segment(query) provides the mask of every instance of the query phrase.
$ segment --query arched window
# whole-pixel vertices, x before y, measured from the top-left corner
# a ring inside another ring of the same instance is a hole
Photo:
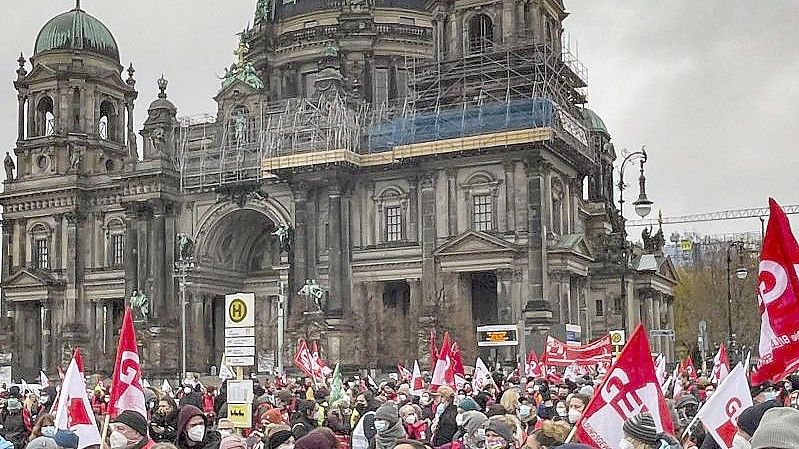
[[[477,14],[470,19],[468,25],[469,47],[469,54],[476,54],[485,52],[491,49],[493,45],[493,24],[491,18],[484,14]]]
[[[125,231],[125,227],[123,223],[120,219],[113,219],[106,224],[106,255],[107,265],[112,268],[121,268],[124,263]]]
[[[98,131],[99,137],[104,140],[117,141],[116,125],[117,117],[116,110],[112,102],[105,100],[100,105],[100,115]]]
[[[561,235],[563,233],[564,215],[564,200],[565,190],[563,184],[559,179],[553,180],[551,188],[552,192],[552,232],[557,235]]]
[[[36,136],[49,136],[53,134],[55,129],[54,116],[54,105],[53,101],[48,95],[39,100],[37,105],[36,122]]]
[[[49,227],[42,223],[38,223],[30,229],[31,257],[32,266],[37,269],[46,270],[50,268],[50,255],[49,250],[50,244],[51,231]]]
[[[73,94],[72,102],[73,126],[73,131],[78,132],[80,131],[80,119],[81,111],[80,113],[81,96],[80,89],[74,87]]]

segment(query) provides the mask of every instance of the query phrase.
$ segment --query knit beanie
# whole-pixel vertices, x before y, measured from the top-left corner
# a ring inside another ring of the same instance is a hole
[[[79,444],[79,438],[77,434],[71,431],[67,430],[58,430],[53,438],[53,439],[58,446],[62,448],[73,449],[77,449]]]
[[[275,449],[282,444],[294,436],[290,430],[282,429],[275,432],[269,437],[268,442],[268,449]]]
[[[374,419],[377,420],[386,420],[391,426],[399,420],[399,415],[398,411],[397,406],[394,402],[388,401],[379,407],[376,412]]]
[[[745,432],[751,437],[759,426],[764,415],[769,409],[777,407],[778,405],[776,401],[768,401],[749,407],[743,410],[738,417],[738,427]]]
[[[504,415],[508,412],[507,411],[503,405],[497,403],[490,406],[489,405],[488,412],[485,414],[490,418],[494,416],[499,416]]]
[[[463,413],[463,421],[462,426],[466,434],[472,434],[477,428],[488,420],[486,415],[476,410],[468,411]]]
[[[623,426],[623,430],[625,434],[636,439],[646,443],[655,443],[658,439],[658,432],[655,424],[654,419],[650,413],[640,413],[642,414],[635,415],[626,420]]]
[[[799,447],[799,410],[788,407],[774,407],[765,412],[759,426],[750,439],[751,449],[762,449],[766,448],[785,449],[791,449]]]
[[[126,425],[142,436],[146,438],[148,426],[146,419],[140,413],[130,410],[125,410],[116,417],[112,422]]]
[[[513,431],[509,425],[505,421],[503,417],[495,417],[488,420],[487,431],[491,431],[505,439],[509,443],[514,441],[514,436]]]
[[[34,439],[28,443],[25,449],[58,449],[58,446],[55,441],[51,438],[41,436]]]
[[[458,407],[459,408],[465,411],[479,411],[480,409],[477,403],[470,397],[466,397],[459,402]]]

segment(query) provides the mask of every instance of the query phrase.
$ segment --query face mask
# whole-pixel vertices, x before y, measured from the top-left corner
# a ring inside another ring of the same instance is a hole
[[[404,420],[407,424],[415,424],[417,419],[416,415],[414,414],[412,414],[405,417]]]
[[[764,401],[767,401],[776,399],[778,395],[778,393],[774,391],[767,391],[763,393],[764,399]]]
[[[191,389],[190,387],[185,387],[183,391],[184,391],[184,394],[190,394],[192,390]]]
[[[458,414],[456,417],[456,423],[460,428],[463,424],[464,419],[462,414]]]
[[[793,390],[793,387],[791,383],[789,382],[785,382],[784,385],[784,389],[789,392]],[[46,402],[46,401],[43,396],[43,401]]]
[[[233,433],[232,429],[220,429],[219,431],[222,436],[232,435]]]
[[[407,398],[405,395],[398,395],[398,401],[401,402],[405,402]]]
[[[48,427],[43,427],[41,430],[42,435],[46,437],[52,438],[56,435],[57,430],[55,426],[46,426]]]
[[[465,396],[463,395],[457,395],[457,402],[460,403],[464,398],[465,400]]]
[[[42,396],[41,398],[41,402],[43,403],[47,403],[49,400],[49,396]]]
[[[506,444],[505,440],[501,437],[486,437],[485,441],[485,445],[486,449],[498,449],[505,448]]]
[[[478,428],[477,431],[477,439],[480,441],[484,441],[486,437],[486,429],[484,428]]]
[[[714,390],[706,390],[705,393],[706,393],[706,397],[709,398],[711,397],[714,392]]]
[[[440,403],[436,408],[436,416],[441,416],[446,408],[446,405],[442,403]]]
[[[520,405],[517,412],[520,419],[525,419],[530,416],[531,412],[531,410],[530,406],[526,405]]]
[[[619,444],[619,449],[635,449],[632,443],[625,439],[622,439]]]
[[[388,422],[384,420],[375,420],[374,422],[374,426],[376,430],[378,433],[383,431],[384,430],[388,427]]]
[[[557,406],[556,411],[559,417],[566,417],[568,413],[566,408],[564,407],[558,407]]]
[[[348,382],[347,384],[350,389],[354,388],[355,386],[355,382]]]
[[[569,409],[567,416],[568,418],[569,423],[574,424],[578,421],[582,413],[574,409]]]
[[[126,447],[128,444],[127,438],[121,433],[117,431],[113,431],[109,438],[110,447],[113,449],[118,449]]]
[[[535,389],[531,387],[532,388],[527,388],[527,393],[531,394],[535,392]]]
[[[540,385],[534,385],[533,390],[533,391],[538,392],[536,391],[540,391]]]
[[[205,434],[205,427],[202,425],[196,425],[188,430],[187,435],[189,440],[196,442],[202,442]]]
[[[751,447],[751,443],[744,438],[744,437],[739,434],[735,434],[734,436],[732,448],[735,449],[750,449]]]

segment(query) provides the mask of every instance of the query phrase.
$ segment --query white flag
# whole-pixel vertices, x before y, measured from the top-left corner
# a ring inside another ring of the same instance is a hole
[[[734,369],[724,379],[712,395],[698,412],[697,417],[704,425],[708,432],[723,449],[731,449],[733,445],[733,439],[738,429],[737,422],[738,415],[745,409],[753,405],[745,370],[739,362]]]
[[[683,390],[682,385],[682,380],[679,376],[679,364],[677,364],[672,374],[673,382],[673,391],[672,398],[677,400],[682,393]]]
[[[490,372],[487,367],[484,363],[481,358],[478,357],[476,360],[472,383],[472,388],[475,394],[483,390],[486,385],[493,383],[493,379]]]
[[[44,388],[49,387],[49,380],[45,373],[42,371],[40,371],[40,380],[39,382],[43,389]]]
[[[82,449],[94,445],[100,445],[101,438],[88,397],[82,369],[83,364],[77,349],[73,358],[65,374],[58,399],[58,407],[56,412],[55,425],[57,429],[68,429],[76,433],[80,439],[78,449]]]
[[[729,374],[729,361],[726,349],[726,345],[722,342],[717,353],[714,358],[714,367],[710,377],[711,382],[717,385]]]
[[[234,379],[235,377],[234,373],[230,369],[227,365],[223,364],[220,367],[219,375],[218,376],[220,380]]]
[[[666,372],[666,359],[663,354],[659,354],[656,360],[655,366],[656,372],[656,376],[660,385],[664,385],[665,378]]]
[[[172,388],[168,380],[164,379],[164,380],[161,387],[161,392],[168,395],[172,393]]]
[[[412,374],[410,382],[411,390],[412,395],[421,397],[424,391],[424,381],[421,375],[418,360],[415,360]]]

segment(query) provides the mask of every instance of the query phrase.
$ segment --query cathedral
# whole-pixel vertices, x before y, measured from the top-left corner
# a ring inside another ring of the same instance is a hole
[[[317,342],[324,358],[351,368],[394,368],[397,362],[427,361],[431,331],[449,331],[468,359],[480,354],[510,361],[511,351],[485,353],[477,347],[477,325],[519,324],[529,346],[540,350],[545,334],[579,324],[582,342],[643,322],[648,329],[673,329],[674,266],[662,252],[662,231],[636,246],[626,242],[620,210],[614,201],[616,151],[602,118],[587,108],[585,69],[562,43],[562,23],[568,14],[561,0],[257,0],[252,25],[240,32],[235,62],[225,69],[218,91],[196,93],[213,97],[219,107],[214,115],[179,115],[163,76],[156,86],[137,86],[134,67],[120,64],[123,48],[104,24],[79,6],[49,20],[39,32],[30,58],[20,57],[14,86],[18,94],[18,135],[13,154],[6,154],[2,225],[2,331],[0,348],[12,353],[15,374],[51,373],[80,346],[89,372],[111,372],[124,307],[133,306],[143,368],[152,377],[180,373],[183,342],[188,372],[211,373],[224,354],[225,294],[255,293],[257,371],[271,370],[279,357],[288,367],[298,338]],[[674,343],[668,336],[651,336],[652,350],[674,359]],[[152,100],[144,111],[137,88]]]

